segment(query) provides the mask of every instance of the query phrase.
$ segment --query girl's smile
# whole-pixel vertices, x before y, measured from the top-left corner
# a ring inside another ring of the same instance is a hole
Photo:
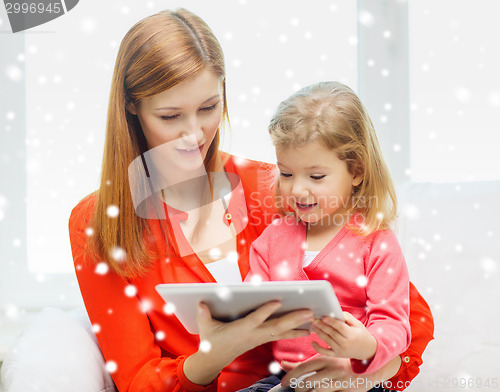
[[[334,151],[328,148],[318,140],[314,140],[300,147],[278,147],[276,151],[280,173],[279,184],[281,194],[288,208],[294,211],[300,219],[306,222],[333,225],[335,221],[335,215],[344,215],[349,209],[349,203],[353,188],[361,183],[363,175],[356,175],[349,172],[346,162],[340,159]]]

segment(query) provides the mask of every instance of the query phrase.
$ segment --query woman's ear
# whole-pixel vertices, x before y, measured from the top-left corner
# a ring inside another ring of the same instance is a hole
[[[132,103],[128,102],[126,104],[126,110],[132,114],[135,115],[137,115],[137,112],[136,105]]]

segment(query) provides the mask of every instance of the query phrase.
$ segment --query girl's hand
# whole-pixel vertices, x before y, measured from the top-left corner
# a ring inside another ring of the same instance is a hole
[[[304,324],[312,322],[314,318],[313,313],[309,310],[301,310],[288,313],[278,318],[267,320],[282,304],[277,301],[273,301],[263,305],[243,318],[227,323],[214,320],[207,305],[201,302],[198,308],[197,317],[200,339],[200,347],[198,351],[187,359],[184,364],[184,372],[187,378],[195,384],[206,385],[210,383],[224,367],[230,364],[235,358],[252,349],[265,343],[281,339],[295,338],[308,335],[310,331],[294,329]]]
[[[360,360],[371,360],[375,354],[377,347],[377,341],[369,332],[365,326],[351,314],[347,312],[343,312],[346,320],[345,322],[331,317],[324,317],[320,320],[315,320],[312,324],[311,330],[317,334],[331,349],[328,349],[321,346],[317,343],[313,342],[313,346],[318,353],[331,356],[357,359]]]

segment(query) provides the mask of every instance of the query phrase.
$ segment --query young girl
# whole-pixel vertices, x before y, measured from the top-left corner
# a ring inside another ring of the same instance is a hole
[[[277,363],[300,362],[319,354],[350,358],[352,370],[358,374],[376,371],[396,355],[404,351],[410,342],[409,307],[409,279],[406,264],[395,235],[389,228],[396,216],[396,198],[390,175],[382,156],[372,123],[362,103],[350,88],[338,82],[323,82],[304,88],[281,103],[271,122],[269,131],[276,149],[277,163],[280,173],[278,184],[278,201],[286,216],[273,222],[253,244],[250,253],[250,273],[246,281],[271,280],[327,280],[331,282],[344,312],[345,322],[327,316],[313,322],[310,336],[273,342],[273,353]],[[279,378],[275,377],[268,387],[279,383]],[[311,375],[307,381],[311,383],[316,379]]]

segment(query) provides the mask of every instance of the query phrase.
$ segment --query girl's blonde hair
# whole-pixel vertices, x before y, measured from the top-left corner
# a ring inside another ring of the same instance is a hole
[[[220,44],[207,24],[199,17],[183,8],[175,11],[166,10],[145,18],[137,23],[127,33],[120,44],[113,75],[108,110],[105,142],[100,185],[92,224],[95,233],[92,237],[91,248],[99,259],[108,262],[112,270],[125,277],[134,277],[146,271],[154,257],[158,256],[150,250],[144,240],[148,235],[150,228],[147,221],[135,213],[127,174],[129,165],[134,159],[147,151],[146,141],[137,117],[128,111],[127,107],[175,86],[205,69],[209,69],[220,77],[222,88],[222,125],[227,119],[227,112],[224,56]],[[219,129],[207,153],[204,164],[207,172],[215,171],[216,162],[219,146],[221,129]],[[121,262],[114,259],[109,252],[119,246],[127,256],[126,262]],[[119,207],[119,215],[115,218],[107,216],[107,209],[111,204]]]
[[[391,175],[383,158],[373,125],[367,111],[356,94],[347,86],[339,82],[321,82],[303,88],[282,102],[270,122],[269,130],[273,143],[276,147],[299,147],[314,140],[319,140],[328,148],[337,154],[340,159],[345,160],[350,173],[355,175],[362,174],[363,180],[353,191],[350,213],[359,212],[363,217],[363,224],[350,228],[359,234],[366,235],[376,230],[389,228],[396,218],[397,202]]]

